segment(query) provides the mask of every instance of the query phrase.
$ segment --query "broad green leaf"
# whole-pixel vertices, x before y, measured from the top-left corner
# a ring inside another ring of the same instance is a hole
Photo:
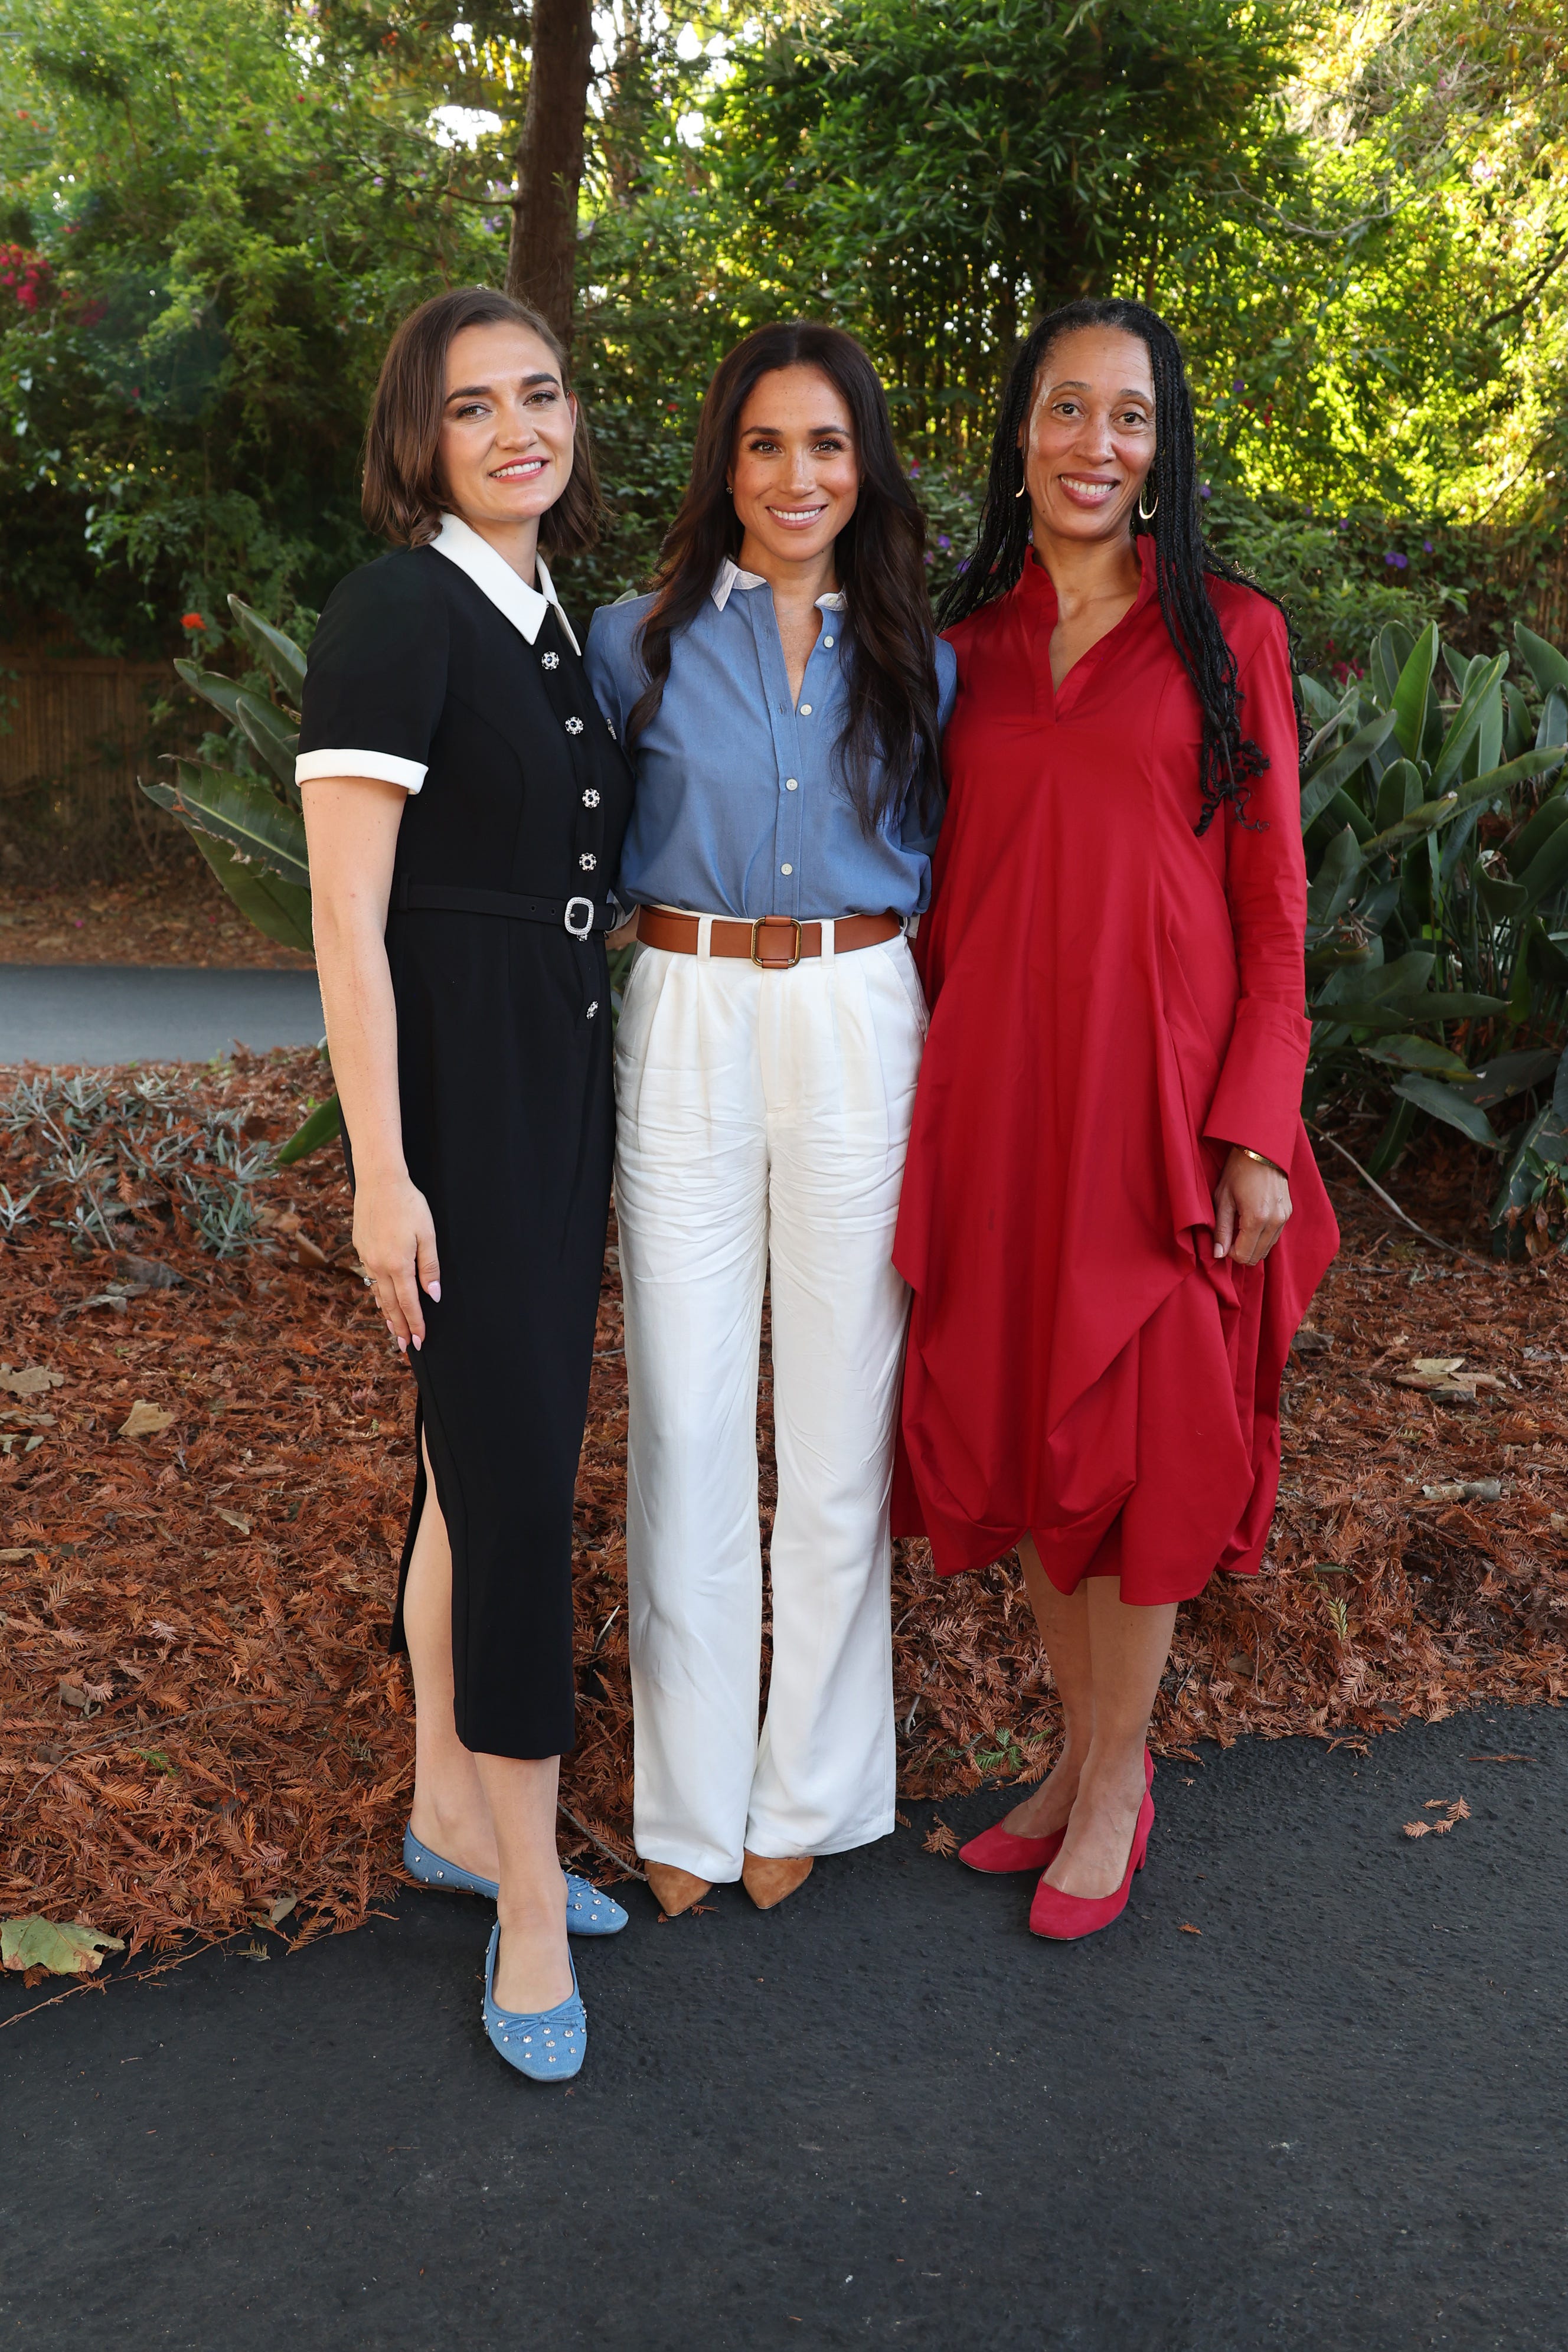
[[[1427,989],[1436,963],[1436,953],[1427,950],[1412,950],[1385,964],[1368,992],[1382,998],[1397,998],[1401,1000],[1422,995]]]
[[[1504,752],[1510,759],[1524,751],[1531,745],[1531,736],[1528,707],[1519,688],[1511,683],[1504,683],[1502,690],[1507,714]]]
[[[1479,730],[1489,697],[1495,691],[1508,657],[1500,654],[1489,662],[1478,658],[1471,665],[1469,677],[1458,709],[1449,726],[1433,768],[1429,788],[1435,797],[1459,780],[1463,761]]]
[[[1519,621],[1514,629],[1515,644],[1543,697],[1555,689],[1568,696],[1568,656]]]
[[[1489,800],[1506,798],[1515,785],[1550,772],[1563,763],[1563,753],[1560,748],[1528,750],[1507,763],[1478,775],[1458,787],[1460,807],[1483,806]]]
[[[1481,1146],[1500,1150],[1501,1143],[1485,1113],[1439,1079],[1414,1071],[1395,1082],[1393,1092],[1462,1132]]]
[[[275,1156],[278,1166],[289,1166],[342,1133],[340,1099],[335,1091],[327,1100],[316,1107],[290,1139],[281,1146]]]
[[[302,816],[283,803],[266,785],[184,759],[174,761],[177,783],[142,782],[142,788],[158,804],[170,810],[194,829],[215,835],[239,853],[270,868],[284,879],[309,887],[309,868]]]
[[[282,713],[243,688],[237,698],[236,713],[240,729],[274,774],[291,791],[293,786],[299,730]]]
[[[1568,883],[1568,827],[1559,824],[1536,851],[1528,866],[1516,877],[1524,892],[1523,905],[1527,908],[1534,907]]]
[[[1373,821],[1379,834],[1396,824],[1423,801],[1421,774],[1414,761],[1402,757],[1391,761],[1378,781],[1373,814]]]
[[[0,1923],[0,1967],[19,1972],[37,1966],[58,1974],[85,1975],[98,1971],[104,1953],[123,1950],[123,1939],[79,1923],[58,1923],[37,1916],[9,1917]]]
[[[1337,751],[1331,754],[1301,780],[1301,820],[1303,832],[1326,808],[1337,791],[1393,733],[1394,719],[1391,711],[1381,713],[1362,728]]]
[[[1427,692],[1437,654],[1438,634],[1435,624],[1428,624],[1418,637],[1400,673],[1392,700],[1395,739],[1407,758],[1413,760],[1418,756],[1425,727]]]
[[[1568,1117],[1550,1102],[1527,1124],[1493,1204],[1491,1222],[1495,1227],[1502,1224],[1510,1208],[1523,1208],[1533,1195],[1536,1180],[1529,1163],[1531,1154],[1548,1165],[1562,1166],[1568,1158]]]
[[[233,725],[238,725],[237,704],[242,690],[231,680],[205,669],[198,664],[187,658],[177,658],[172,663],[176,673],[192,690],[214,707]]]
[[[258,863],[245,863],[226,843],[207,833],[196,830],[193,835],[196,845],[241,912],[267,936],[283,945],[309,954],[313,950],[310,889],[287,880]]]
[[[1309,672],[1299,672],[1299,680],[1305,708],[1320,730],[1331,722],[1338,724],[1338,718],[1354,700],[1357,689],[1353,681],[1343,699],[1339,698]]]
[[[1340,703],[1333,704],[1326,713],[1321,712],[1319,705],[1306,698],[1305,689],[1310,682],[1303,677],[1301,681],[1308,707],[1321,721],[1301,754],[1302,768],[1307,769],[1353,712],[1358,699],[1358,687],[1353,681]]]
[[[300,706],[306,667],[306,656],[295,642],[259,615],[234,593],[226,599],[245,637],[274,676],[287,698],[296,709]]]
[[[1556,1048],[1533,1048],[1491,1055],[1458,1090],[1484,1109],[1514,1098],[1553,1076],[1561,1059]]]
[[[1404,818],[1363,845],[1363,855],[1370,858],[1373,854],[1388,851],[1423,836],[1448,821],[1458,813],[1458,794],[1450,792],[1438,800],[1426,803],[1411,809]]]
[[[1532,917],[1525,944],[1525,955],[1531,979],[1542,990],[1558,991],[1568,989],[1568,953],[1546,930],[1538,917]]]
[[[1352,828],[1348,825],[1330,843],[1308,892],[1308,920],[1312,927],[1321,931],[1335,920],[1349,903],[1363,864],[1361,849]]]
[[[1507,1001],[1487,993],[1461,991],[1432,991],[1419,1001],[1423,1019],[1447,1020],[1481,1017],[1507,1011]]]
[[[1545,697],[1536,737],[1537,749],[1560,748],[1568,742],[1568,689],[1554,689]]]
[[[1468,1065],[1447,1046],[1421,1034],[1394,1035],[1362,1049],[1369,1058],[1406,1069],[1423,1071],[1443,1078],[1468,1079],[1472,1076]]]
[[[1479,865],[1473,874],[1473,886],[1481,906],[1495,922],[1505,922],[1524,909],[1527,904],[1527,895],[1521,885],[1492,875]]]

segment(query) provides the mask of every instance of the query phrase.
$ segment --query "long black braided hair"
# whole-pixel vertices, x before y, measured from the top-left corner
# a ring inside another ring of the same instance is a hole
[[[992,447],[989,477],[975,549],[942,599],[938,626],[948,627],[1008,592],[1018,582],[1028,551],[1032,508],[1016,495],[1022,479],[1023,450],[1038,373],[1050,346],[1067,331],[1093,327],[1119,329],[1138,338],[1149,351],[1154,392],[1156,456],[1145,488],[1155,495],[1152,519],[1134,509],[1133,533],[1154,539],[1158,597],[1168,634],[1196,693],[1202,713],[1201,809],[1194,831],[1202,836],[1223,803],[1244,823],[1251,781],[1270,764],[1258,743],[1243,735],[1236,660],[1205,583],[1211,577],[1268,593],[1208,546],[1202,530],[1192,404],[1182,352],[1173,332],[1153,310],[1136,301],[1113,298],[1076,299],[1039,320],[1019,350],[1008,378]]]

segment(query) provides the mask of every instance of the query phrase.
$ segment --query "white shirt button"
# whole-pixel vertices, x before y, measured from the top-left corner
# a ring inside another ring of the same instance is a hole
[[[786,781],[785,789],[792,791],[798,789],[798,780],[791,776]]]
[[[782,865],[780,870],[783,875],[787,877],[793,874],[793,867],[791,864],[786,863]]]
[[[802,703],[799,707],[799,714],[804,717],[812,715],[812,706],[808,703]]]
[[[835,641],[831,635],[825,635],[821,642],[825,648],[831,648]]]

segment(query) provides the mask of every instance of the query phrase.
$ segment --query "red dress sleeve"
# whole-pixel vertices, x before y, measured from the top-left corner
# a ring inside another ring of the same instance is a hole
[[[1253,782],[1243,822],[1222,805],[1213,828],[1223,833],[1226,895],[1231,917],[1239,986],[1234,1028],[1204,1128],[1205,1139],[1250,1148],[1289,1171],[1300,1134],[1300,1097],[1311,1031],[1305,1016],[1304,947],[1306,877],[1300,822],[1299,745],[1285,624],[1277,608],[1245,591],[1247,627],[1226,612],[1227,635],[1252,639],[1248,651],[1237,646],[1242,734],[1259,744],[1270,764]]]

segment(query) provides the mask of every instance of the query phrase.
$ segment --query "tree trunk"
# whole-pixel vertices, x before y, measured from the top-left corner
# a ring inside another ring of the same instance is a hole
[[[513,199],[506,290],[538,310],[565,343],[571,342],[578,200],[584,162],[584,120],[594,39],[591,0],[533,0],[531,72],[525,115],[516,157],[517,192]]]

